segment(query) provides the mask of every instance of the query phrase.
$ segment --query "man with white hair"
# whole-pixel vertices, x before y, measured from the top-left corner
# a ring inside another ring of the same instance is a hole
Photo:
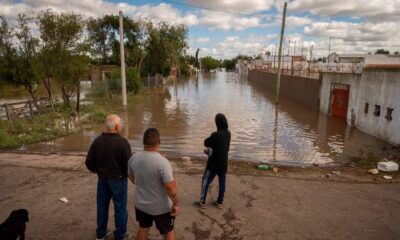
[[[96,138],[91,145],[85,162],[88,169],[92,172],[98,174],[97,195],[97,220],[96,239],[104,239],[108,233],[107,229],[109,205],[111,199],[113,199],[115,224],[114,239],[119,240],[131,237],[127,234],[127,221],[128,217],[127,208],[127,167],[128,161],[131,156],[131,150],[129,142],[119,134],[122,129],[122,124],[119,116],[114,114],[108,116],[106,120],[106,131]]]

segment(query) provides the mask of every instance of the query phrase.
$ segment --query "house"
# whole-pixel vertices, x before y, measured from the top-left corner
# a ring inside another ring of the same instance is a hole
[[[338,54],[334,52],[332,54],[328,55],[328,63],[359,63],[363,62],[366,56],[370,56],[367,54]]]
[[[347,123],[367,133],[375,136],[393,144],[400,144],[400,55],[364,55],[362,71],[356,72],[351,72],[347,71],[337,72],[323,71],[321,79],[320,102],[320,111],[333,116],[346,119]],[[356,57],[354,56],[344,61],[355,61]],[[354,62],[358,67],[359,63]]]

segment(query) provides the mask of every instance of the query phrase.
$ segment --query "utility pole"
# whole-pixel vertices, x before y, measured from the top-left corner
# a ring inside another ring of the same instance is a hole
[[[123,14],[121,10],[119,12],[120,39],[120,48],[121,68],[121,75],[122,95],[122,106],[125,107],[127,106],[127,102],[126,85],[125,66],[124,47],[124,43],[123,24]]]
[[[331,43],[332,36],[331,38],[330,36],[329,40],[329,44],[328,57],[330,55]]]
[[[280,40],[279,50],[278,57],[278,72],[276,86],[276,97],[275,102],[278,106],[279,102],[280,86],[281,70],[281,66],[282,48],[282,43],[284,34],[285,26],[285,21],[286,13],[287,1],[286,3],[285,1],[284,6],[283,14],[281,31]]]

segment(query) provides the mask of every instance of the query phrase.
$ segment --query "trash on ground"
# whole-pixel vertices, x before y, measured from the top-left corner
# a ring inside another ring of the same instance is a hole
[[[65,203],[68,203],[69,201],[67,198],[63,197],[64,198],[60,198],[59,200]]]
[[[192,159],[189,157],[185,156],[180,159],[187,161],[190,161]]]
[[[380,171],[376,168],[368,170],[368,172],[374,175],[378,174],[379,172]]]
[[[333,175],[340,176],[341,174],[341,172],[339,171],[333,171],[331,172]]]
[[[331,176],[332,175],[328,173],[326,174],[325,175],[326,178],[330,178]]]
[[[383,178],[387,180],[393,179],[393,177],[388,175],[384,175]]]
[[[377,168],[381,171],[387,172],[398,171],[399,169],[399,165],[396,163],[392,161],[387,161],[389,162],[380,162],[379,161],[378,166]]]
[[[257,168],[260,170],[268,170],[270,168],[269,165],[265,164],[259,164],[261,165],[257,165]]]
[[[278,172],[278,168],[277,167],[273,167],[272,170],[275,174],[276,173]]]

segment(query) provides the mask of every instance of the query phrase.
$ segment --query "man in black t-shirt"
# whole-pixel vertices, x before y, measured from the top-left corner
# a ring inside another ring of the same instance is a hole
[[[113,198],[115,218],[115,224],[114,239],[120,240],[129,238],[126,233],[127,229],[127,220],[128,216],[127,209],[127,167],[128,161],[131,156],[131,150],[129,142],[119,134],[122,129],[121,118],[117,115],[109,115],[106,120],[106,131],[96,138],[91,145],[85,162],[88,169],[92,172],[98,174],[97,195],[97,220],[96,239],[104,239],[107,234],[108,212],[110,201]]]

